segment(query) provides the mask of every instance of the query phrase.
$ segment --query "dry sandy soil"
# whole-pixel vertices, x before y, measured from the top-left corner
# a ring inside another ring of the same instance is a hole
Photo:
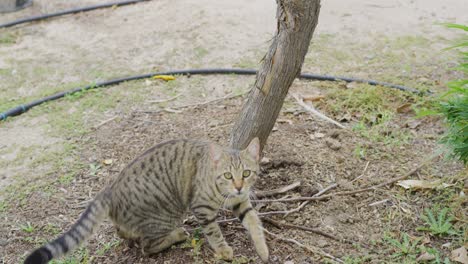
[[[53,238],[77,218],[88,201],[130,161],[147,148],[164,140],[181,137],[210,139],[227,146],[230,130],[245,97],[239,97],[195,108],[181,108],[179,113],[158,110],[212,100],[232,93],[239,94],[249,90],[255,77],[227,76],[181,77],[167,83],[156,80],[137,81],[73,96],[43,105],[0,124],[0,263],[19,263],[31,249]],[[93,11],[0,30],[0,111],[34,99],[83,84],[134,74],[176,69],[215,67],[257,68],[274,35],[276,6],[274,0],[238,1],[219,0],[181,1],[156,0],[129,6]],[[288,98],[266,148],[262,177],[256,189],[268,191],[301,180],[300,188],[274,198],[309,196],[326,187],[338,183],[337,191],[353,190],[380,183],[405,174],[439,149],[437,141],[444,130],[442,121],[435,117],[415,118],[415,112],[404,105],[419,107],[427,101],[413,95],[355,84],[296,81],[291,89],[298,94],[324,96],[316,106],[326,114],[355,129],[341,130],[308,114]],[[465,0],[385,0],[328,0],[323,2],[318,26],[303,68],[304,72],[341,75],[376,79],[435,91],[437,95],[445,90],[445,82],[460,75],[449,68],[456,64],[456,53],[441,51],[460,35],[437,24],[441,22],[468,23]],[[401,240],[404,233],[421,246],[436,249],[442,258],[449,257],[451,251],[466,244],[467,205],[458,194],[466,187],[466,167],[439,156],[412,176],[426,180],[443,180],[450,188],[420,192],[404,190],[397,185],[355,195],[341,196],[309,204],[300,212],[284,217],[272,216],[276,221],[317,228],[349,243],[295,229],[289,229],[265,223],[267,229],[282,236],[295,239],[315,250],[326,252],[349,263],[411,263],[422,253],[422,249],[400,257],[389,257],[398,252],[385,238]],[[144,258],[138,249],[129,247],[116,236],[110,223],[106,222],[88,244],[60,263],[215,263],[207,243],[190,241],[151,258]],[[424,209],[437,204],[452,207],[455,228],[464,234],[453,237],[435,237],[415,229],[424,224],[420,217]],[[269,237],[272,263],[326,263],[334,261],[293,244]],[[237,221],[221,225],[227,239],[234,249],[237,263],[259,262],[246,234]],[[33,7],[19,12],[0,15],[0,23],[28,16],[101,2],[96,0],[69,1],[35,0]],[[262,212],[293,209],[300,203],[258,203],[257,209]],[[162,103],[150,102],[173,97],[178,98]],[[189,226],[195,241],[198,236],[193,225]]]

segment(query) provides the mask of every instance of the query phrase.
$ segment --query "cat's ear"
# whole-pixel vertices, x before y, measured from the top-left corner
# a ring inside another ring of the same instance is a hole
[[[260,158],[260,141],[258,137],[255,137],[249,144],[245,150],[250,157],[251,157],[258,162]]]
[[[211,160],[213,161],[216,166],[222,158],[223,150],[217,145],[212,143],[210,144],[209,145],[209,152]]]

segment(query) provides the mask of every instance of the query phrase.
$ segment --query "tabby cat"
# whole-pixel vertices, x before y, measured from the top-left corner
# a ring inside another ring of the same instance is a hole
[[[87,239],[101,220],[107,215],[116,227],[120,237],[140,242],[142,250],[145,255],[158,253],[176,243],[185,241],[187,237],[185,230],[180,226],[187,212],[193,213],[218,258],[232,260],[233,250],[226,242],[216,221],[218,210],[223,207],[231,209],[249,232],[257,253],[264,262],[268,262],[269,254],[260,220],[253,209],[249,197],[249,192],[256,179],[259,168],[259,141],[256,137],[245,150],[224,149],[216,144],[191,140],[175,140],[162,143],[148,150],[128,165],[113,183],[98,194],[90,203],[77,222],[65,233],[58,238],[33,252],[28,256],[24,263],[29,264],[47,263],[51,260],[69,252]]]

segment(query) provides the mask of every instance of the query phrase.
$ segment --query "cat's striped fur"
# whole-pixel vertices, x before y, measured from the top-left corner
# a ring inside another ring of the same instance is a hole
[[[176,140],[162,143],[150,149],[137,158],[124,169],[114,183],[109,186],[98,194],[71,229],[55,240],[31,253],[23,263],[28,264],[46,263],[72,250],[87,239],[101,220],[107,216],[112,220],[121,237],[140,241],[144,254],[155,254],[186,238],[185,232],[180,226],[187,212],[192,212],[202,227],[205,235],[217,256],[225,260],[230,260],[234,257],[232,250],[225,241],[218,225],[215,220],[219,209],[223,207],[231,208],[249,232],[257,252],[262,260],[266,262],[269,255],[260,221],[252,207],[249,198],[249,192],[256,179],[259,168],[259,139],[254,139],[244,151],[224,149],[212,143],[186,140]]]

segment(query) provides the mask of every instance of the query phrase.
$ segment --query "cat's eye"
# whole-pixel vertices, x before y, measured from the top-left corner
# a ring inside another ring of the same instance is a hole
[[[232,173],[228,172],[225,172],[224,175],[225,178],[229,180],[233,178],[233,177]]]
[[[243,177],[246,178],[250,176],[251,175],[251,171],[249,170],[244,170],[242,174]]]

